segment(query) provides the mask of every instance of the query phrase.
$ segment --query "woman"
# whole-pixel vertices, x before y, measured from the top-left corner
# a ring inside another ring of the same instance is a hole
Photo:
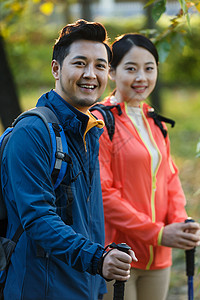
[[[162,121],[165,135],[150,116],[153,110],[145,101],[155,88],[158,72],[158,53],[152,42],[144,36],[137,34],[127,34],[118,38],[112,45],[113,55],[110,71],[110,77],[115,83],[117,89],[102,103],[106,106],[118,105],[118,109],[112,108],[112,112],[115,119],[115,131],[111,142],[106,128],[100,140],[100,160],[102,189],[104,205],[106,236],[106,244],[113,242],[117,243],[125,242],[134,250],[139,262],[132,262],[131,277],[126,284],[125,295],[125,300],[162,300],[166,299],[170,277],[170,267],[172,263],[171,254],[171,247],[183,249],[190,249],[199,244],[199,223],[184,223],[187,215],[184,207],[186,203],[183,191],[178,176],[178,171],[170,156],[170,144],[166,126]],[[108,293],[103,299],[112,299],[112,283],[108,283]],[[95,116],[102,117],[99,112],[95,111]],[[119,114],[119,105],[122,110]]]

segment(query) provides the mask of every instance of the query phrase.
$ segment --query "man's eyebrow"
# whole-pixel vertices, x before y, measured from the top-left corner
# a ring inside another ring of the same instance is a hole
[[[81,59],[86,60],[87,58],[87,57],[79,55],[72,58],[75,59]]]
[[[85,60],[89,59],[85,56],[79,55],[76,56],[72,58],[75,59],[79,59]],[[103,62],[107,64],[108,63],[107,60],[106,60],[102,58],[98,58],[95,60]]]
[[[98,58],[97,60],[103,62],[107,64],[108,63],[107,60],[106,60],[102,58]]]

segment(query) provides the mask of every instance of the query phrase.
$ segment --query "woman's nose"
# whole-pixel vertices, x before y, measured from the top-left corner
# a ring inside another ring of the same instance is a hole
[[[145,78],[145,73],[142,71],[138,71],[140,72],[137,72],[135,79],[136,80],[138,81],[145,80],[146,76]]]

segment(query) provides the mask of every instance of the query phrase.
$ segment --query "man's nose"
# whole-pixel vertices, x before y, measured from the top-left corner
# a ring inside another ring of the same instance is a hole
[[[88,65],[85,67],[83,77],[92,78],[96,78],[95,70],[94,66],[90,64],[91,65]]]

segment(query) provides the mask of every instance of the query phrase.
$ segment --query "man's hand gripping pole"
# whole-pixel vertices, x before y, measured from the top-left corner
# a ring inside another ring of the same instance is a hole
[[[114,291],[113,300],[122,300],[124,299],[125,283],[127,281],[120,281],[116,280],[113,286],[114,286]],[[128,251],[132,248],[125,243],[121,243],[116,245],[114,243],[110,245],[110,248],[114,248],[124,252],[128,254]]]

